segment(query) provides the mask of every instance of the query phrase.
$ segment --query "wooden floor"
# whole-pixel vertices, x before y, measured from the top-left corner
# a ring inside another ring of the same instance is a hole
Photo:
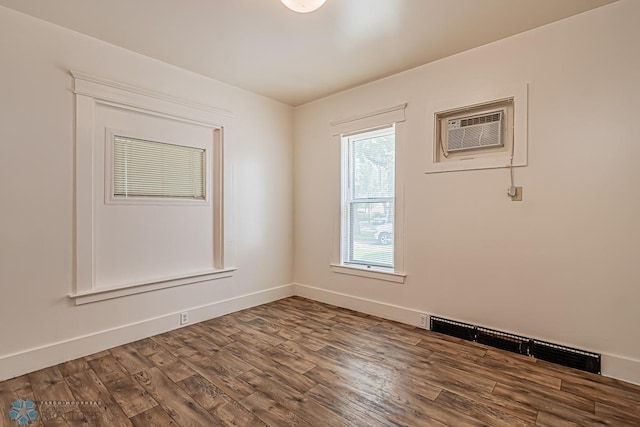
[[[588,426],[593,425],[640,426],[640,386],[575,371],[472,343],[296,297],[293,297],[197,324],[0,383],[0,426],[18,425],[9,419],[8,412],[15,398],[36,400],[40,415],[34,426],[227,426],[480,426]]]

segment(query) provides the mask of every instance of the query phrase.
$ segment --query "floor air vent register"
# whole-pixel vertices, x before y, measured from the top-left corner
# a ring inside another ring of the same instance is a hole
[[[491,346],[497,348],[577,369],[597,374],[601,374],[601,355],[577,349],[491,329],[434,316],[430,316],[430,327],[432,331]]]

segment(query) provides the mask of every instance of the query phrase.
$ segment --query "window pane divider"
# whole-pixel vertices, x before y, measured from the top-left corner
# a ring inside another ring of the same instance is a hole
[[[384,197],[380,198],[354,198],[350,199],[351,204],[352,203],[380,203],[393,202],[394,198],[395,197]]]

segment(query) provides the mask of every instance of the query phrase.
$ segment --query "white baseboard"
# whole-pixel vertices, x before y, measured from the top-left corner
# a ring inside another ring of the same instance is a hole
[[[620,356],[604,353],[602,353],[602,374],[609,377],[640,385],[640,360],[632,359]]]
[[[431,314],[426,312],[351,295],[301,284],[294,284],[294,291],[295,295],[344,308],[415,326],[419,326],[419,314]],[[602,352],[602,375],[640,385],[640,360],[632,359]]]
[[[0,356],[0,381],[16,377],[21,375],[68,361],[151,336],[179,328],[179,312],[171,313],[74,338],[7,355]],[[190,319],[190,324],[196,323],[248,308],[285,298],[293,295],[294,285],[288,284],[192,308],[179,311],[189,311]]]
[[[7,355],[0,356],[0,381],[8,379],[131,342],[179,328],[179,311],[78,337]],[[288,284],[180,311],[189,311],[191,324],[295,295],[391,320],[411,325],[418,326],[420,314],[431,314],[418,310],[301,284]],[[602,371],[603,375],[640,385],[640,360],[632,359],[612,354],[602,353]]]
[[[426,314],[425,312],[377,301],[354,296],[346,294],[301,284],[294,284],[294,294],[302,297],[352,310],[411,325],[419,326],[419,318],[420,314]]]

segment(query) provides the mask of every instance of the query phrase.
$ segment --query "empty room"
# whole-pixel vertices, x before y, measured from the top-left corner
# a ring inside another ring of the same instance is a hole
[[[640,426],[640,166],[638,119],[640,92],[640,0],[0,0],[0,426],[273,426]]]

